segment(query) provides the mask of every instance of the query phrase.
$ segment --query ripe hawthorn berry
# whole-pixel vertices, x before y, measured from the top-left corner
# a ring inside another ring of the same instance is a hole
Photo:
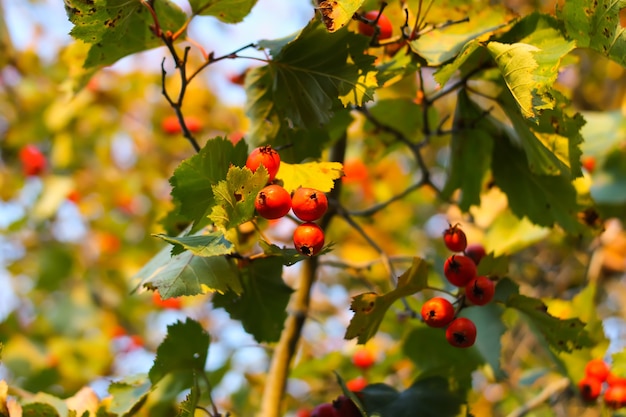
[[[307,222],[299,225],[295,230],[293,236],[294,246],[298,252],[306,256],[313,256],[319,253],[323,247],[325,238],[323,230],[316,224],[311,222]]]
[[[608,408],[615,410],[626,407],[626,385],[620,385],[614,385],[608,387],[604,394],[604,402]]]
[[[457,254],[449,257],[444,264],[444,274],[450,283],[458,287],[463,287],[468,284],[469,281],[476,277],[477,272],[476,265],[473,260],[466,256]]]
[[[183,132],[179,122],[178,117],[174,115],[171,115],[164,118],[161,123],[161,127],[164,133],[171,135],[179,134]]]
[[[340,395],[337,399],[334,400],[332,404],[336,411],[336,415],[340,417],[361,417],[361,414],[357,407],[351,399],[344,395]]]
[[[38,176],[45,170],[47,163],[46,159],[44,155],[35,145],[29,144],[20,149],[19,154],[19,158],[22,164],[23,172],[25,176]]]
[[[581,379],[577,385],[581,396],[585,401],[590,402],[594,401],[600,396],[602,388],[602,381],[592,376],[586,375]]]
[[[444,242],[447,248],[454,252],[462,252],[466,249],[467,245],[467,239],[465,234],[458,224],[454,226],[450,225],[450,227],[443,232],[443,236]]]
[[[180,310],[182,307],[182,303],[181,299],[177,297],[173,297],[165,299],[163,299],[158,291],[154,291],[152,298],[153,304],[159,307],[167,309]]]
[[[475,324],[469,319],[462,317],[460,317],[453,320],[448,326],[446,330],[446,338],[451,345],[460,348],[467,348],[471,346],[475,343],[477,331]]]
[[[376,359],[375,355],[368,349],[363,348],[356,351],[352,357],[352,361],[355,366],[364,370],[369,368],[375,363]]]
[[[364,376],[359,376],[357,377],[347,381],[346,384],[346,388],[351,391],[354,392],[359,392],[363,390],[368,384],[367,380]]]
[[[424,321],[428,326],[438,328],[444,327],[454,320],[455,311],[451,302],[444,298],[440,297],[433,297],[424,303],[421,309],[421,315]]]
[[[274,180],[279,169],[281,159],[277,151],[273,149],[270,145],[260,147],[256,148],[249,154],[245,165],[254,173],[260,165],[264,166],[268,172],[269,178],[268,183]]]
[[[609,372],[608,377],[607,375],[606,381],[609,386],[622,385],[626,386],[626,378],[617,375],[612,372]]]
[[[371,21],[375,21],[378,17],[376,24],[380,29],[378,39],[382,40],[390,38],[392,36],[393,28],[391,21],[383,14],[379,14],[379,10],[372,10],[364,14],[363,17]],[[375,30],[373,25],[360,21],[359,22],[358,29],[360,33],[366,36],[373,36]]]
[[[281,186],[276,184],[272,184],[265,187],[257,194],[254,205],[258,213],[263,217],[270,220],[281,218],[287,214],[291,208],[291,199],[289,193]]]
[[[466,247],[464,252],[466,256],[473,260],[476,265],[478,265],[482,259],[486,256],[486,251],[483,245],[478,243],[470,244]]]
[[[311,413],[311,417],[340,417],[332,403],[324,403],[318,405],[313,409]]]
[[[465,293],[466,297],[472,304],[480,306],[487,304],[493,299],[495,292],[495,283],[486,276],[479,276],[472,279],[465,287]]]
[[[588,376],[594,377],[601,382],[606,381],[610,373],[610,370],[607,364],[601,359],[597,358],[591,360],[586,364],[585,369],[585,375]]]
[[[292,208],[295,215],[300,219],[304,221],[313,221],[322,217],[328,208],[328,201],[324,192],[311,188],[300,187],[293,193],[292,200]]]

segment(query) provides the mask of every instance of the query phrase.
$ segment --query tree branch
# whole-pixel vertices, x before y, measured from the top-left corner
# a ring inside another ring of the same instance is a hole
[[[549,384],[536,396],[532,398],[524,404],[507,415],[507,417],[522,417],[534,409],[540,406],[547,401],[553,396],[567,389],[570,384],[570,380],[567,378],[561,378]]]

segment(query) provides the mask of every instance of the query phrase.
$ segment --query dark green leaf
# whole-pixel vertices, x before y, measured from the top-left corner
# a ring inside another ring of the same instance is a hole
[[[226,23],[237,23],[242,21],[250,12],[258,0],[190,0],[189,2],[193,13],[196,15],[208,15],[213,16]]]
[[[484,68],[493,65],[487,64],[493,61],[483,43],[477,40],[472,40],[464,45],[455,59],[451,62],[438,68],[434,75],[435,80],[442,86],[446,84],[455,74],[460,78],[465,78],[475,71],[479,68]]]
[[[170,180],[172,187],[172,195],[180,213],[187,219],[195,223],[193,231],[198,229],[207,224],[209,215],[215,202],[212,186],[225,179],[231,165],[244,166],[247,158],[248,150],[244,141],[239,141],[235,146],[227,139],[218,137],[208,141],[199,153],[184,161],[178,166]]]
[[[213,299],[214,306],[223,308],[230,314],[231,318],[241,321],[245,330],[249,333],[259,342],[273,342],[279,339],[287,313],[286,309],[292,290],[283,282],[282,275],[283,264],[281,258],[264,258],[251,261],[241,270],[241,277],[244,291],[239,295],[232,292],[224,294],[216,294]]]
[[[121,58],[131,54],[153,48],[162,45],[161,39],[155,36],[150,28],[155,23],[147,7],[139,1],[115,0],[65,0],[65,5],[68,17],[74,26],[70,33],[73,37],[91,45],[84,66],[90,67],[111,65]],[[174,3],[168,0],[161,0],[153,3],[162,30],[176,32],[184,23],[187,15]]]
[[[26,404],[22,406],[22,416],[27,417],[59,417],[59,413],[57,411],[52,405],[45,403],[34,403]]]
[[[146,375],[128,377],[122,380],[111,383],[108,389],[108,391],[112,398],[108,411],[112,412],[120,416],[126,416],[131,415],[139,409],[145,402],[149,393],[153,387]]]
[[[217,227],[227,230],[239,226],[239,225],[252,219],[255,214],[255,201],[257,194],[266,186],[268,179],[268,175],[264,165],[254,173],[248,168],[240,168],[232,165],[228,171],[227,178],[212,186],[213,195],[215,196],[215,203],[209,217]]]
[[[283,266],[290,266],[296,263],[309,258],[304,255],[300,254],[296,249],[290,248],[280,248],[274,244],[270,244],[262,240],[258,242],[266,255],[271,256],[281,257]]]
[[[626,0],[570,0],[563,2],[561,7],[557,9],[557,16],[563,20],[568,36],[576,41],[579,47],[589,47],[597,51],[622,65],[626,65],[626,29],[620,25],[620,11],[626,7]]]
[[[508,272],[509,260],[507,256],[496,256],[492,253],[485,256],[479,263],[477,273],[481,275],[493,277],[503,277]]]
[[[504,308],[494,303],[490,303],[484,306],[472,307],[463,309],[460,315],[471,319],[475,324],[477,328],[477,337],[474,345],[480,354],[491,367],[497,379],[504,379],[506,375],[502,368],[500,362],[502,345],[501,338],[506,330],[506,328],[501,319]]]
[[[330,34],[319,21],[313,20],[296,38],[285,44],[281,41],[282,49],[272,49],[273,59],[265,66],[251,70],[246,79],[246,88],[248,96],[247,113],[252,122],[251,135],[256,142],[264,142],[275,137],[283,125],[299,128],[318,128],[330,121],[335,111],[349,104],[362,104],[372,99],[374,90],[378,83],[375,78],[374,57],[365,54],[368,44],[368,39],[344,29]]]
[[[392,304],[402,298],[413,294],[427,287],[428,271],[428,266],[426,262],[420,258],[414,257],[412,266],[399,277],[397,287],[388,293],[381,295],[371,292],[358,295],[353,297],[350,309],[355,313],[346,331],[345,338],[350,339],[357,338],[358,344],[364,344],[375,335],[384,318],[385,314]]]
[[[199,323],[189,318],[184,323],[179,321],[169,326],[167,330],[167,336],[157,349],[155,362],[149,372],[149,378],[153,385],[162,379],[167,374],[176,372],[189,373],[191,374],[204,372],[205,365],[209,348],[210,338],[208,334]]]
[[[153,290],[158,290],[163,299],[187,295],[194,295],[209,292],[218,292],[223,293],[231,290],[240,293],[242,289],[236,268],[232,260],[222,256],[203,257],[195,256],[190,250],[170,257],[169,247],[165,247],[154,257],[133,277],[141,282],[136,287],[143,287]]]
[[[162,234],[155,234],[154,236],[163,240],[173,245],[179,245],[186,250],[191,251],[194,255],[207,257],[231,254],[234,250],[233,244],[225,238],[222,232],[213,232],[206,234],[189,236],[175,237],[169,236]]]
[[[443,190],[443,198],[448,199],[458,189],[462,190],[458,204],[462,210],[468,211],[471,205],[480,205],[480,196],[485,175],[489,171],[493,146],[493,138],[489,123],[485,118],[484,111],[469,98],[465,89],[461,89],[458,96],[457,105],[454,118],[455,131],[452,136],[450,147],[450,160],[449,175]]]
[[[578,207],[576,190],[567,176],[545,176],[535,175],[530,171],[525,152],[511,144],[506,138],[498,138],[494,143],[494,153],[492,159],[492,169],[495,181],[499,188],[506,193],[511,210],[520,218],[525,217],[537,225],[551,227],[556,223],[572,234],[584,230],[584,226],[577,220]]]

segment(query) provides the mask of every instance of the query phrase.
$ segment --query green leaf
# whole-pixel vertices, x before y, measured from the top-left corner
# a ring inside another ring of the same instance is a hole
[[[386,99],[377,101],[375,105],[368,109],[375,120],[382,122],[387,126],[392,126],[395,131],[417,142],[422,139],[423,119],[423,114],[422,107],[411,100],[406,98],[398,99]],[[385,143],[397,143],[397,138],[390,132],[382,131],[369,120],[365,123],[364,130],[371,131]]]
[[[533,174],[529,169],[526,154],[503,137],[494,141],[494,153],[492,157],[492,170],[495,182],[500,189],[506,193],[510,207],[514,214],[520,218],[526,217],[535,224],[542,226],[552,227],[556,222],[568,232],[575,233],[583,231],[585,227],[577,220],[577,198],[576,191],[570,180],[564,176],[541,176]]]
[[[621,110],[616,110],[612,111],[592,112],[583,112],[582,114],[587,123],[582,127],[581,132],[584,139],[581,148],[584,154],[599,157],[609,153],[613,148],[617,147],[621,144],[626,133],[626,119]]]
[[[237,23],[242,21],[250,12],[258,0],[190,0],[189,2],[194,15],[213,16],[226,23]]]
[[[457,202],[462,211],[468,211],[471,205],[480,205],[480,196],[483,186],[483,180],[490,167],[493,144],[493,139],[489,123],[484,120],[485,115],[483,110],[469,98],[465,89],[461,89],[458,95],[457,104],[453,124],[455,128],[450,145],[450,161],[449,174],[445,185],[442,191],[442,197],[449,200],[456,189],[461,189],[460,200]]]
[[[607,155],[601,170],[594,176],[591,188],[591,194],[595,201],[606,204],[622,204],[626,203],[626,161],[623,150],[619,149],[615,149]]]
[[[485,362],[475,346],[461,350],[450,345],[445,337],[445,331],[419,324],[408,336],[403,346],[404,353],[410,360],[414,362],[418,373],[422,378],[438,376],[442,377],[449,381],[454,391],[463,394],[471,389],[472,377],[472,372]]]
[[[484,37],[503,27],[508,19],[507,12],[504,7],[486,7],[471,10],[468,16],[469,20],[461,23],[451,25],[446,28],[431,31],[413,41],[409,42],[411,49],[426,60],[429,66],[438,66],[452,59],[471,41],[477,38]]]
[[[571,352],[574,350],[592,346],[593,342],[584,328],[585,324],[576,318],[563,320],[549,314],[547,306],[541,300],[519,294],[513,293],[506,299],[506,306],[517,310],[524,314],[530,323],[545,339],[552,348],[557,352]]]
[[[228,172],[226,179],[221,181],[212,187],[213,193],[215,197],[215,204],[209,217],[217,227],[227,230],[235,227],[252,219],[255,213],[255,199],[260,190],[264,188],[268,180],[268,175],[265,167],[258,169],[254,173],[246,167],[242,168],[235,166],[231,166]]]
[[[233,319],[240,320],[245,330],[259,342],[273,342],[279,339],[287,313],[287,306],[292,290],[283,282],[282,275],[283,265],[280,258],[263,258],[250,261],[241,271],[243,290],[239,296],[231,292],[224,294],[216,294],[213,299],[214,306],[224,308]]]
[[[154,236],[163,240],[173,245],[179,245],[197,256],[209,257],[230,254],[234,252],[234,247],[232,243],[226,239],[222,232],[212,232],[207,234],[189,236],[173,237],[162,234],[154,234]]]
[[[179,405],[179,409],[177,417],[194,417],[196,409],[199,399],[200,395],[199,388],[194,385],[191,389],[189,394],[187,395],[185,400]]]
[[[346,331],[345,338],[350,339],[357,338],[358,344],[364,344],[375,335],[387,311],[393,303],[402,298],[413,294],[427,287],[428,269],[427,263],[422,259],[414,257],[412,266],[399,277],[397,287],[388,293],[383,295],[379,295],[373,292],[361,294],[353,297],[350,309],[355,313]]]
[[[317,9],[321,12],[323,22],[329,32],[335,32],[343,27],[352,20],[354,13],[357,12],[365,0],[324,0],[319,2]]]
[[[225,179],[231,165],[244,166],[247,158],[248,150],[244,141],[239,141],[235,146],[227,139],[218,137],[208,141],[199,153],[185,160],[179,165],[170,179],[170,183],[173,188],[171,193],[180,214],[190,221],[195,223],[192,232],[207,224],[209,215],[215,202],[212,186]]]
[[[477,274],[480,275],[494,277],[502,277],[506,275],[508,271],[509,263],[509,257],[504,255],[500,256],[496,256],[491,252],[481,259],[477,269]]]
[[[22,415],[25,417],[59,417],[59,413],[57,411],[52,405],[45,403],[34,402],[22,406]]]
[[[120,381],[113,382],[108,386],[108,391],[112,398],[108,411],[121,416],[129,416],[141,408],[145,402],[149,393],[153,387],[146,375],[136,375],[127,377]]]
[[[296,249],[290,248],[282,248],[282,249],[275,245],[262,240],[260,240],[259,243],[260,247],[262,248],[265,255],[270,256],[281,257],[283,266],[290,266],[294,264],[303,260],[307,259],[308,257],[299,253]]]
[[[266,66],[253,69],[246,78],[246,89],[248,96],[246,111],[252,122],[251,135],[256,142],[264,142],[274,137],[283,125],[298,128],[317,128],[329,122],[335,111],[347,105],[338,99],[342,96],[350,96],[349,104],[360,105],[367,101],[372,100],[375,86],[370,84],[371,80],[367,73],[375,72],[374,63],[375,57],[365,54],[369,39],[344,29],[335,33],[328,33],[318,20],[314,20],[301,31],[296,38],[285,44],[271,44],[283,47],[270,50],[273,57]]]
[[[297,164],[290,164],[281,162],[276,178],[283,181],[283,187],[290,193],[301,187],[307,187],[316,189],[323,192],[330,192],[334,186],[334,181],[343,175],[343,168],[341,163],[335,162],[312,162]]]
[[[156,358],[152,367],[149,372],[149,378],[153,385],[158,382],[169,373],[184,373],[195,374],[204,372],[210,341],[209,335],[196,320],[188,318],[184,323],[180,321],[168,326],[167,330],[167,334],[164,340],[157,349]]]
[[[138,1],[116,0],[65,0],[65,6],[68,17],[74,26],[70,33],[75,38],[92,45],[84,64],[85,68],[110,65],[128,55],[163,45],[161,39],[155,36],[149,26],[155,25],[151,14],[145,5]],[[154,8],[162,30],[175,32],[186,22],[186,15],[176,4],[168,0],[161,0],[154,3]]]
[[[477,334],[476,341],[474,345],[480,354],[491,367],[497,379],[502,379],[507,376],[500,364],[502,344],[500,339],[507,329],[503,323],[501,318],[504,311],[503,307],[494,303],[490,303],[484,306],[464,308],[461,312],[460,316],[468,318],[474,322],[477,328]]]
[[[626,351],[623,351],[615,353],[610,357],[612,357],[611,370],[615,375],[626,378]]]
[[[438,68],[433,76],[440,86],[444,86],[455,74],[460,78],[466,78],[479,68],[487,68],[492,59],[486,48],[484,47],[484,43],[477,40],[473,40],[465,44],[453,61]]]
[[[459,414],[461,406],[464,402],[464,398],[450,391],[449,383],[443,378],[439,377],[418,378],[408,389],[399,393],[392,388],[382,384],[374,384],[367,387],[359,394],[365,407],[371,415],[383,417],[454,417]]]
[[[566,55],[575,47],[575,43],[564,39],[560,32],[552,26],[556,24],[547,17],[543,16],[539,20],[536,15],[532,15],[525,20],[535,22],[536,26],[534,31],[529,35],[513,43],[489,42],[486,47],[492,55],[499,68],[506,83],[524,117],[534,119],[540,115],[542,110],[555,108],[555,101],[552,95],[553,86],[557,77],[562,58]],[[524,27],[526,21],[519,24]],[[515,28],[510,31],[515,33]]]
[[[626,0],[569,0],[557,9],[557,16],[564,21],[564,25],[568,36],[576,41],[579,47],[588,47],[606,56],[622,65],[626,66],[626,29],[620,25],[620,12],[626,5]]]
[[[154,257],[135,275],[134,280],[141,280],[137,287],[144,287],[151,290],[158,290],[163,299],[187,295],[194,295],[209,292],[223,293],[231,290],[240,293],[242,289],[236,268],[232,260],[222,256],[216,256],[208,257],[196,256],[189,250],[174,256],[170,256],[169,247],[165,247]]]

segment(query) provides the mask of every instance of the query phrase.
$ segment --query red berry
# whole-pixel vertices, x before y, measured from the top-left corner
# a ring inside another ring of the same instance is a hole
[[[368,384],[367,380],[364,376],[360,376],[346,382],[346,385],[347,389],[353,392],[359,392],[363,390]]]
[[[337,399],[333,401],[333,405],[336,411],[337,416],[342,417],[361,417],[361,414],[357,407],[351,399],[344,395],[340,395]]]
[[[464,317],[460,317],[453,320],[446,329],[446,338],[451,345],[460,348],[466,348],[471,346],[475,343],[477,330],[475,324],[470,320]]]
[[[444,262],[444,274],[450,283],[458,287],[463,287],[476,276],[477,272],[476,265],[473,260],[466,256],[462,255],[452,255]]]
[[[185,124],[190,133],[198,133],[203,129],[203,125],[202,121],[198,118],[194,116],[189,116],[184,118]]]
[[[299,225],[294,231],[293,240],[296,250],[300,253],[306,256],[313,256],[320,252],[324,244],[324,232],[316,223],[308,222]]]
[[[268,145],[254,149],[249,155],[246,162],[246,166],[252,171],[255,172],[258,168],[261,165],[265,166],[269,176],[269,182],[274,180],[279,169],[280,163],[280,157],[277,151]]]
[[[609,372],[608,377],[607,375],[606,381],[609,386],[623,385],[626,386],[626,378],[617,375],[612,372]]]
[[[443,235],[444,243],[448,249],[454,252],[462,252],[466,249],[467,245],[467,239],[465,233],[460,229],[459,225],[450,226],[450,227],[444,231]]]
[[[591,174],[595,170],[596,162],[595,158],[592,156],[587,156],[582,158],[582,166],[585,168],[587,172]]]
[[[255,202],[255,207],[258,213],[263,217],[271,220],[280,218],[286,215],[291,208],[291,198],[289,194],[282,186],[276,184],[272,184],[263,188],[257,195]]]
[[[486,276],[479,276],[474,278],[466,285],[465,292],[466,297],[472,304],[480,306],[487,304],[493,299],[495,292],[495,283]]]
[[[177,297],[173,297],[165,299],[163,299],[158,291],[154,291],[152,299],[154,304],[159,307],[167,309],[172,309],[177,310],[181,309],[182,305],[181,299]]]
[[[182,133],[182,129],[178,120],[178,116],[173,115],[163,118],[161,125],[162,129],[166,134],[173,135]]]
[[[376,359],[375,355],[368,349],[363,348],[356,351],[353,356],[352,360],[353,364],[359,368],[363,369],[367,369],[371,367],[375,363]]]
[[[29,176],[38,176],[45,170],[47,163],[46,159],[42,152],[34,145],[27,145],[20,149],[19,153],[19,157],[21,162],[24,175]]]
[[[324,403],[317,406],[313,409],[311,413],[311,417],[340,417],[335,408],[331,403]]]
[[[380,29],[378,39],[381,40],[389,38],[392,36],[393,28],[391,21],[383,14],[379,15],[379,11],[375,10],[367,12],[362,16],[371,21],[375,21],[378,16],[378,20],[376,24]],[[374,32],[374,26],[361,21],[359,21],[358,29],[360,33],[366,36],[373,36]]]
[[[473,260],[476,265],[478,265],[482,259],[486,256],[486,251],[483,245],[478,243],[474,243],[467,246],[464,252],[466,256]]]
[[[609,376],[610,370],[608,366],[602,359],[597,358],[591,360],[586,364],[585,369],[585,375],[593,377],[597,379],[601,382],[606,381],[608,376]]]
[[[292,207],[295,215],[300,219],[304,221],[313,221],[322,217],[327,210],[328,206],[328,201],[326,195],[321,191],[311,188],[299,187],[294,193],[292,197]]]
[[[439,328],[444,327],[450,323],[454,318],[455,314],[455,310],[451,302],[444,298],[440,297],[435,297],[426,301],[421,308],[421,315],[425,323],[429,326]]]
[[[602,388],[602,382],[596,378],[591,376],[587,375],[580,380],[578,384],[579,391],[581,396],[584,400],[589,402],[594,401],[598,398],[601,392]]]
[[[621,408],[626,407],[626,385],[614,385],[608,387],[604,394],[604,402],[610,409],[616,410]]]
[[[299,409],[296,413],[296,417],[311,417],[311,411],[307,409]]]

